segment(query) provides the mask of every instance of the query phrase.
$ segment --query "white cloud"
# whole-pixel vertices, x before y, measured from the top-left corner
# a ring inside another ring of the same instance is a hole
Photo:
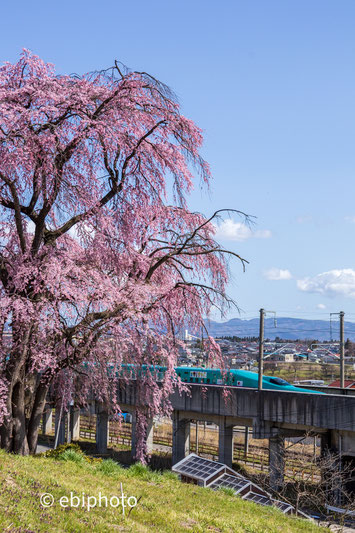
[[[288,280],[292,278],[292,275],[289,270],[285,269],[280,269],[274,267],[270,269],[263,272],[263,276],[267,279],[276,281],[277,280]]]
[[[272,234],[270,230],[265,229],[263,230],[257,230],[254,234],[253,232],[253,236],[257,238],[261,238],[265,239],[267,238],[271,238]]]
[[[301,291],[322,294],[330,297],[339,296],[344,296],[352,298],[355,298],[355,270],[351,269],[341,269],[337,270],[333,270],[319,274],[313,277],[307,277],[297,281],[297,286]]]
[[[345,220],[352,223],[355,223],[355,216],[348,216],[344,217]]]
[[[318,304],[317,305],[317,309],[323,310],[326,309],[326,305],[322,304],[322,303]]]
[[[241,242],[246,240],[250,238],[261,238],[263,239],[271,237],[271,230],[258,230],[254,232],[249,226],[240,222],[236,222],[232,219],[228,219],[223,221],[220,225],[216,225],[216,234],[215,236],[217,240],[222,240],[237,241]]]
[[[296,218],[296,222],[299,224],[303,224],[312,222],[313,219],[311,215],[301,215]]]

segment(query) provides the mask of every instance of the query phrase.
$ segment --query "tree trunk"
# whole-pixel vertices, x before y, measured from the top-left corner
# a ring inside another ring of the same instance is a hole
[[[3,424],[0,428],[0,447],[4,449],[8,452],[12,452],[24,455],[28,455],[29,451],[27,440],[26,429],[25,402],[24,399],[24,387],[23,380],[21,380],[11,384],[7,406],[9,414],[8,418],[4,420]]]
[[[9,385],[7,405],[9,416],[0,429],[1,440],[0,443],[1,447],[8,451],[23,455],[28,455],[29,449],[27,439],[25,406],[26,360],[28,353],[28,347],[31,330],[31,326],[22,332],[14,317],[12,329],[12,337],[13,349],[5,368],[4,372],[5,378]]]
[[[39,383],[32,392],[34,399],[31,404],[26,406],[25,392],[26,386],[25,387],[24,369],[21,373],[21,378],[16,382],[11,384],[8,405],[9,417],[0,428],[0,447],[7,451],[23,455],[35,454],[37,445],[39,428],[46,401],[49,384]]]
[[[4,449],[8,452],[12,451],[11,450],[12,438],[12,433],[13,423],[11,418],[10,420],[6,420],[0,428],[0,448]]]
[[[22,380],[16,383],[13,389],[12,400],[12,442],[11,451],[18,454],[25,455],[29,455],[29,449],[27,439],[26,424],[25,409],[24,386],[24,381]]]
[[[295,510],[295,511],[296,516],[299,510],[299,493],[297,493],[296,499]]]
[[[38,437],[38,432],[46,401],[47,394],[49,386],[42,383],[40,383],[37,388],[33,405],[31,415],[28,426],[27,437],[29,448],[30,453],[34,454],[36,452]]]
[[[35,393],[35,397],[31,411],[30,419],[26,421],[25,388],[22,381],[18,381],[13,387],[11,401],[11,416],[4,422],[0,428],[0,448],[7,450],[5,451],[16,453],[22,455],[34,454],[36,452],[39,428],[45,405],[48,389],[48,385],[39,384]]]

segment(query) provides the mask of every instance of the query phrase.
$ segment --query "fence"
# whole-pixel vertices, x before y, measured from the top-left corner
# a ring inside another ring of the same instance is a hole
[[[294,479],[306,479],[313,482],[320,478],[319,470],[312,460],[312,453],[305,454],[304,449],[300,458],[300,453],[294,452],[286,452],[286,465],[285,474]],[[244,445],[234,441],[233,460],[246,465],[262,472],[268,473],[269,463],[268,449],[253,445],[249,445],[249,452],[245,454]],[[109,434],[108,439],[109,443],[122,445],[131,446],[131,424],[122,422],[111,422],[109,428]],[[171,449],[172,445],[172,428],[164,424],[154,428],[154,432],[153,441],[155,445],[165,446]],[[80,436],[87,439],[94,440],[96,435],[96,416],[82,416],[80,423]],[[210,442],[198,442],[198,453],[209,456],[214,460],[218,460],[218,443],[212,442],[210,436]],[[196,443],[193,439],[193,433],[192,431],[190,443],[190,452],[196,452]]]

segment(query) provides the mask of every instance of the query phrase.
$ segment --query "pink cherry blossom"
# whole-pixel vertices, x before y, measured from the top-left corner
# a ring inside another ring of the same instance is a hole
[[[7,63],[0,68],[0,400],[0,443],[3,448],[19,453],[33,452],[36,448],[39,423],[49,391],[67,408],[71,400],[82,406],[93,396],[115,412],[119,410],[116,394],[120,371],[122,363],[167,366],[162,384],[149,372],[142,373],[138,385],[138,459],[145,461],[144,433],[148,417],[170,413],[169,397],[175,386],[182,387],[174,371],[180,344],[178,333],[186,328],[198,332],[212,307],[228,304],[225,292],[227,277],[226,257],[231,256],[214,239],[213,219],[187,210],[186,195],[192,188],[195,171],[206,184],[210,179],[210,166],[201,158],[202,132],[192,121],[184,117],[170,89],[147,74],[123,70],[117,62],[112,69],[80,76],[56,75],[53,67],[25,49],[17,63]],[[218,345],[210,338],[211,360],[222,363]]]

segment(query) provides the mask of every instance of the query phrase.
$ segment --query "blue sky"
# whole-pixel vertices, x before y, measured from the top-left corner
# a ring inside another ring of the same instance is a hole
[[[257,217],[255,226],[250,231],[236,218],[222,225],[218,231],[222,244],[251,261],[244,274],[238,263],[231,264],[232,278],[228,291],[242,308],[241,318],[255,317],[260,307],[275,310],[278,315],[329,319],[329,313],[344,310],[347,320],[355,320],[355,148],[355,3],[351,1],[307,0],[221,0],[182,0],[169,2],[159,0],[127,2],[102,0],[98,2],[63,0],[55,3],[42,1],[3,3],[0,24],[0,61],[16,61],[22,48],[28,48],[55,65],[59,73],[84,72],[109,66],[118,59],[133,69],[146,70],[171,86],[179,96],[184,113],[200,125],[205,133],[204,157],[211,163],[214,179],[210,193],[201,193],[199,186],[189,199],[191,208],[209,214],[219,208],[235,208]]]

